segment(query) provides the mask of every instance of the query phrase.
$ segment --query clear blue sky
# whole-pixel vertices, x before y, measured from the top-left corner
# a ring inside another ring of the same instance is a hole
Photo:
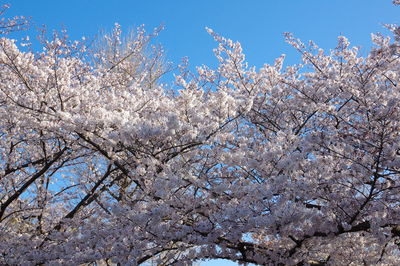
[[[394,7],[389,0],[251,0],[127,0],[7,0],[12,5],[8,14],[30,16],[37,25],[46,24],[49,30],[58,29],[62,26],[66,27],[72,39],[79,39],[83,36],[93,37],[102,29],[110,30],[117,21],[124,29],[145,24],[149,31],[161,24],[165,25],[165,30],[160,34],[158,41],[166,49],[168,60],[178,63],[182,57],[189,56],[190,65],[215,64],[212,51],[215,46],[214,42],[204,29],[206,25],[224,36],[241,42],[250,64],[258,67],[265,63],[273,63],[274,59],[283,53],[288,54],[288,63],[296,63],[298,59],[296,52],[284,42],[282,32],[291,32],[304,41],[313,40],[322,47],[327,49],[335,47],[338,34],[348,36],[353,45],[362,46],[365,53],[370,46],[370,32],[387,32],[381,24],[400,22],[400,7]]]
[[[203,64],[215,65],[216,61],[213,56],[212,50],[216,45],[204,28],[209,27],[226,37],[241,42],[250,64],[259,67],[266,63],[273,63],[274,59],[284,53],[288,55],[287,60],[291,64],[297,62],[298,56],[294,50],[284,42],[282,32],[291,32],[304,41],[313,40],[324,49],[335,48],[337,35],[346,35],[354,46],[362,46],[362,50],[365,54],[371,45],[370,32],[378,32],[389,33],[382,27],[384,23],[400,23],[400,7],[394,7],[389,0],[228,0],[89,0],[9,0],[12,9],[6,14],[30,16],[36,25],[46,24],[49,30],[65,27],[72,39],[79,39],[84,36],[90,39],[95,37],[99,30],[110,30],[117,21],[124,29],[145,24],[149,31],[161,24],[165,25],[165,30],[160,34],[158,41],[166,50],[168,60],[177,63],[185,56],[189,57],[190,65],[195,66]],[[201,265],[225,266],[237,264],[228,264],[218,261]],[[30,35],[34,35],[31,30]]]

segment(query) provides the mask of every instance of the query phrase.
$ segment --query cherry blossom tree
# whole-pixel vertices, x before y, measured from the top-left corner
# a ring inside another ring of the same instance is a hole
[[[361,56],[345,37],[339,36],[337,47],[326,52],[313,43],[306,45],[288,33],[285,38],[302,56],[302,63],[283,68],[284,56],[258,70],[247,65],[240,45],[207,29],[218,44],[215,54],[220,63],[216,70],[203,65],[193,74],[182,66],[172,90],[158,80],[168,67],[163,64],[161,50],[149,47],[151,36],[140,27],[126,43],[117,24],[113,33],[107,36],[101,49],[89,50],[84,43],[70,41],[62,33],[43,43],[43,52],[25,52],[16,41],[3,36],[0,41],[0,265],[67,265],[103,263],[109,265],[138,265],[148,263],[185,265],[201,259],[220,258],[238,262],[266,265],[371,265],[397,265],[400,257],[400,94],[397,85],[400,81],[400,27],[388,25],[393,37],[376,34],[372,36],[374,47],[367,56]]]

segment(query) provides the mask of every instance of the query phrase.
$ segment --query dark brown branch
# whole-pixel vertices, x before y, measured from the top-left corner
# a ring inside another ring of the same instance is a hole
[[[97,194],[95,194],[96,190],[115,169],[112,169],[112,165],[110,164],[107,169],[103,176],[99,179],[93,187],[79,203],[75,206],[73,210],[72,210],[66,215],[65,216],[66,219],[72,219],[79,210],[83,207],[88,205],[94,200],[95,200]],[[59,222],[54,228],[54,230],[60,230],[63,222]]]
[[[55,154],[53,159],[50,161],[45,163],[44,167],[38,172],[31,177],[27,182],[3,203],[1,204],[0,213],[0,219],[2,218],[5,212],[6,208],[24,192],[27,188],[47,171],[63,154],[67,149],[65,146],[62,150]]]

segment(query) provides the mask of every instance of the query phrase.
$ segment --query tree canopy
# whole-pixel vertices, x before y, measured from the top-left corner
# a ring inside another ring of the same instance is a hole
[[[365,57],[341,35],[334,49],[326,52],[313,43],[305,44],[288,33],[285,38],[303,57],[298,65],[284,67],[284,55],[259,69],[248,66],[240,44],[208,30],[218,44],[215,53],[220,65],[214,69],[201,65],[195,73],[180,65],[173,90],[158,80],[170,67],[164,63],[161,49],[151,46],[152,35],[141,28],[124,40],[118,24],[112,34],[106,35],[94,50],[83,42],[71,41],[61,33],[43,41],[43,52],[29,51],[5,34],[0,41],[0,264],[48,265],[96,263],[130,265],[149,263],[186,265],[200,259],[221,258],[242,263],[269,265],[361,265],[394,265],[399,263],[400,251],[400,83],[400,27],[387,25],[393,36],[372,35],[374,47]],[[25,18],[13,18],[0,24],[3,34],[26,26]]]

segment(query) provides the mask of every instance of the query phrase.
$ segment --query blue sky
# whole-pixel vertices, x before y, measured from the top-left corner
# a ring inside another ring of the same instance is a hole
[[[298,54],[284,42],[282,32],[291,32],[304,41],[313,40],[323,48],[335,48],[337,35],[346,35],[353,45],[361,46],[366,53],[370,45],[370,32],[388,32],[382,27],[382,23],[395,23],[400,21],[399,8],[392,5],[390,0],[285,0],[204,0],[200,1],[188,0],[72,0],[65,1],[43,0],[9,0],[11,8],[8,14],[30,16],[37,25],[45,24],[49,30],[65,27],[72,39],[79,39],[83,36],[93,38],[102,30],[110,30],[117,21],[124,29],[145,24],[148,31],[162,24],[166,27],[157,40],[165,48],[168,60],[178,63],[185,56],[189,57],[190,65],[195,66],[203,64],[212,65],[216,63],[212,51],[216,45],[205,30],[206,26],[228,38],[241,42],[250,65],[261,66],[265,63],[273,63],[274,59],[284,53],[288,55],[287,59],[290,64],[298,62]]]
[[[287,54],[287,62],[291,64],[298,62],[299,57],[294,49],[284,42],[282,32],[291,32],[304,41],[313,40],[321,47],[327,50],[336,46],[337,35],[346,35],[353,45],[362,47],[361,51],[366,54],[371,46],[370,37],[371,32],[389,33],[382,27],[384,23],[400,23],[400,7],[394,7],[389,0],[239,0],[124,0],[14,0],[8,0],[12,8],[6,13],[10,16],[17,15],[30,16],[37,27],[45,24],[49,30],[65,27],[72,39],[79,39],[83,36],[92,39],[102,30],[110,30],[116,21],[125,29],[145,24],[148,31],[160,25],[166,26],[156,41],[165,48],[168,60],[178,64],[183,57],[188,57],[191,66],[205,65],[215,65],[216,61],[211,50],[217,45],[205,30],[206,26],[226,37],[241,42],[249,64],[259,67],[266,63],[272,64],[275,58],[283,53]],[[236,265],[219,261],[200,264],[210,266],[221,266]],[[35,26],[27,34],[33,36]]]

